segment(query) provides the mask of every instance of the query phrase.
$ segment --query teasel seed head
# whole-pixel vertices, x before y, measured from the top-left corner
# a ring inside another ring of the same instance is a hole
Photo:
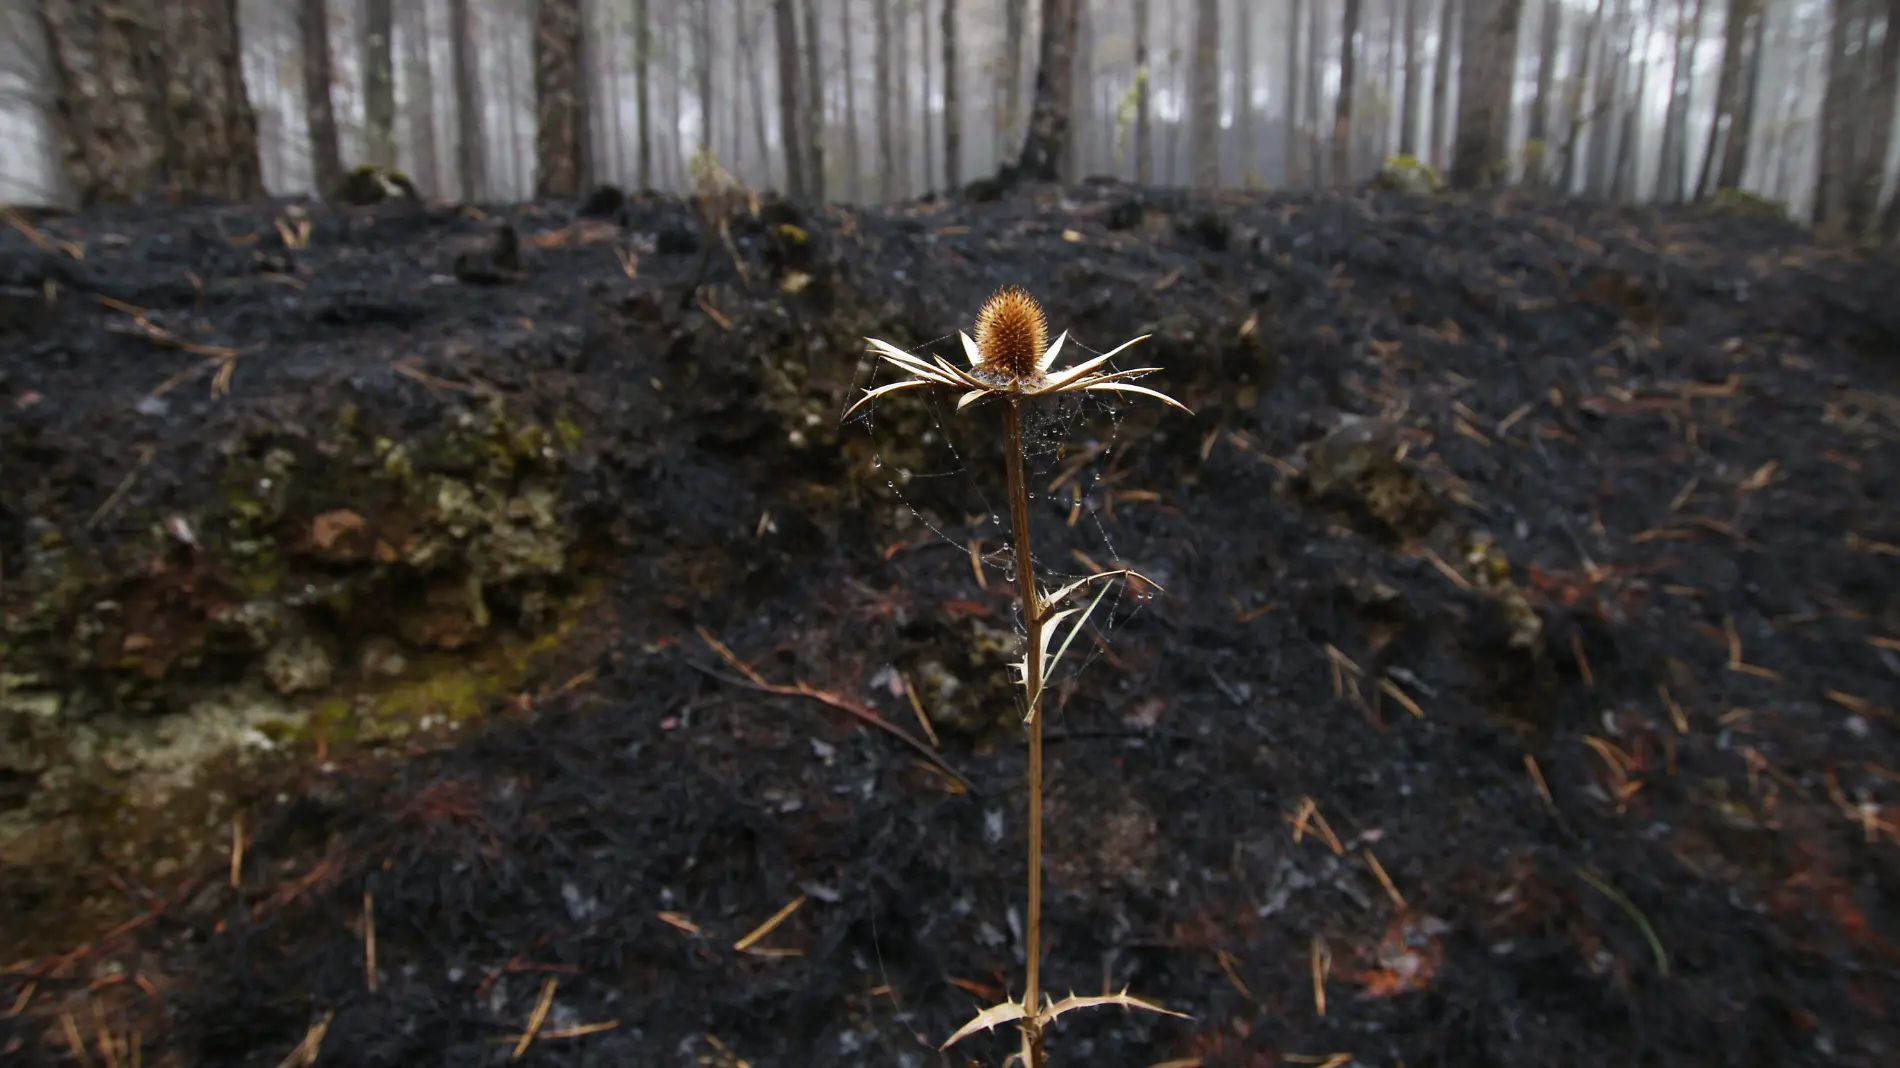
[[[1014,285],[1001,288],[984,305],[976,318],[975,337],[977,354],[976,369],[994,374],[1009,380],[1022,380],[1034,377],[1041,371],[1041,362],[1048,346],[1048,328],[1045,314],[1039,303],[1025,290]]]

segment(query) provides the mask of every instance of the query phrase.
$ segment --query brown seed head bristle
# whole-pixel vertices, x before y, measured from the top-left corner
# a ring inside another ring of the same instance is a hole
[[[985,303],[976,320],[975,336],[980,368],[1018,379],[1032,376],[1047,346],[1047,324],[1043,310],[1034,298],[1020,287],[1010,286],[1000,290]]]

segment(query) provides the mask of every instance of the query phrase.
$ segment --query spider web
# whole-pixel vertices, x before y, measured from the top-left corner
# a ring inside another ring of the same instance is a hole
[[[959,390],[927,387],[896,395],[924,408],[930,424],[913,445],[923,454],[925,470],[913,470],[893,462],[889,455],[898,442],[897,432],[879,424],[879,405],[898,398],[880,399],[851,421],[852,432],[867,435],[872,447],[872,471],[928,536],[967,555],[972,537],[984,542],[980,562],[986,581],[1015,589],[1015,560],[1003,464],[974,463],[966,457],[967,443],[983,436],[1001,437],[1000,398],[987,398],[958,413],[954,406]],[[1103,516],[1112,468],[1120,455],[1123,408],[1130,402],[1110,400],[1105,393],[1077,392],[1033,398],[1022,404],[1024,455],[1032,529],[1046,531],[1033,547],[1034,573],[1045,594],[1096,573],[1068,550],[1073,548],[1107,571],[1136,564],[1122,559]],[[1045,686],[1053,696],[1064,678],[1078,678],[1101,657],[1111,634],[1137,616],[1148,600],[1125,578],[1117,578],[1086,623],[1100,641],[1079,634]],[[980,510],[953,523],[935,515],[920,499],[944,482],[943,500],[966,492]],[[895,379],[888,366],[868,353],[859,363],[855,384],[868,388]],[[962,360],[960,341],[953,333],[911,348],[913,353],[954,351],[951,359]],[[1100,355],[1070,337],[1064,346],[1072,355],[1065,365]],[[1060,542],[1047,536],[1048,518],[1053,515],[1069,529]],[[1069,606],[1086,607],[1096,591],[1087,586],[1070,596]],[[1019,642],[1027,636],[1019,611],[1014,622]],[[1067,634],[1067,620],[1055,642]]]

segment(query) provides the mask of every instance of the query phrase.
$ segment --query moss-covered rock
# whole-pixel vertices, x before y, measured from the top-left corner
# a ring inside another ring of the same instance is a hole
[[[1374,182],[1378,188],[1418,196],[1432,195],[1441,192],[1444,188],[1442,180],[1434,168],[1411,155],[1393,155],[1384,161]]]

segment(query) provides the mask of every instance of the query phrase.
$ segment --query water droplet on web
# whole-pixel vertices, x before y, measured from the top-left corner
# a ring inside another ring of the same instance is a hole
[[[881,468],[882,464],[881,458],[877,457],[874,457],[872,466],[875,468]]]

